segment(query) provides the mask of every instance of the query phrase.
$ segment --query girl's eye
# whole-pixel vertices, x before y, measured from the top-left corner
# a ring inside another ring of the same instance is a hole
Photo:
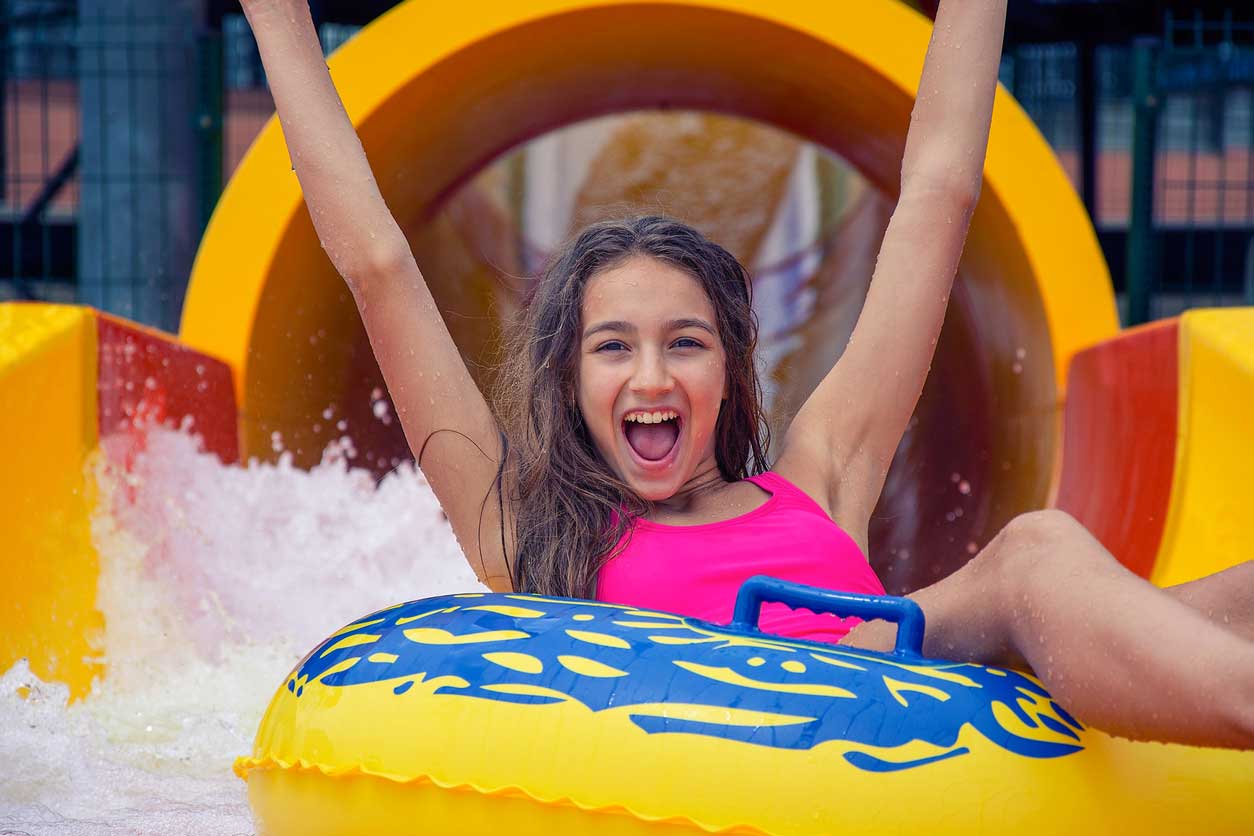
[[[694,338],[684,337],[676,340],[673,347],[682,348],[702,348],[704,345]]]
[[[624,344],[618,341],[610,341],[603,344],[596,349],[597,352],[608,351],[617,351],[627,348]]]

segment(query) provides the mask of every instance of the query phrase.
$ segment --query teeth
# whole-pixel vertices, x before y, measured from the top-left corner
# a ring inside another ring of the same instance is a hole
[[[666,420],[677,419],[678,415],[676,411],[672,410],[661,410],[663,411],[633,413],[626,416],[625,420],[648,424],[659,423]]]

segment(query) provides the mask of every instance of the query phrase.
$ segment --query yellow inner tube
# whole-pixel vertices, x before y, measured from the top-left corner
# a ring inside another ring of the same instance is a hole
[[[1013,671],[773,638],[662,613],[595,602],[524,595],[468,594],[411,602],[367,616],[329,637],[287,677],[263,719],[252,756],[238,761],[261,833],[389,832],[410,821],[433,833],[619,834],[724,832],[757,834],[1059,832],[1185,833],[1204,814],[1208,833],[1249,833],[1254,827],[1254,753],[1123,741],[1085,728],[1056,704],[1034,679]]]

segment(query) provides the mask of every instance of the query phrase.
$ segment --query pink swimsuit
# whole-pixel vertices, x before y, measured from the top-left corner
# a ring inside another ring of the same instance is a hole
[[[883,595],[884,589],[855,541],[829,518],[828,514],[808,495],[778,474],[767,472],[748,480],[772,494],[762,506],[738,517],[719,522],[677,527],[638,519],[629,534],[628,546],[599,572],[597,600],[672,612],[722,624],[731,620],[735,597],[741,583],[756,573],[840,591]],[[759,626],[767,634],[837,643],[859,620],[843,619],[773,603],[763,606]]]

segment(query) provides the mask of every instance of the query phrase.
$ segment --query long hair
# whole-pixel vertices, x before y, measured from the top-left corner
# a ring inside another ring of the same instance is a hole
[[[555,255],[539,280],[533,284],[509,344],[496,395],[507,441],[501,490],[508,491],[515,533],[515,552],[510,570],[515,589],[540,594],[593,598],[598,573],[635,519],[651,511],[651,504],[633,491],[601,460],[579,410],[576,397],[583,294],[589,279],[633,256],[647,256],[682,269],[699,281],[712,304],[726,358],[728,392],[715,426],[716,463],[724,479],[735,481],[766,470],[769,430],[763,416],[761,388],[754,360],[758,327],[751,305],[749,273],[731,254],[687,225],[671,219],[649,216],[590,225]]]

